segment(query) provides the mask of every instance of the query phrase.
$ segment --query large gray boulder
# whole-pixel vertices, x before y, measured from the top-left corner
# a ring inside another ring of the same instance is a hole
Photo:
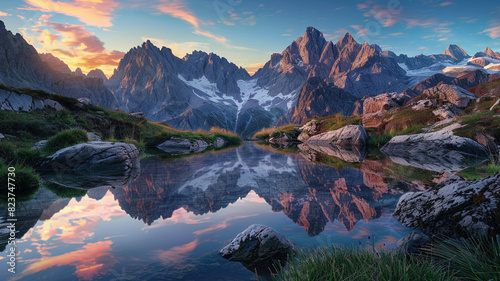
[[[427,133],[411,135],[405,135],[397,136],[393,138],[381,148],[381,152],[390,157],[393,162],[403,165],[416,167],[422,169],[440,172],[447,171],[446,172],[463,170],[469,167],[477,165],[489,159],[489,155],[485,148],[475,141],[467,138],[456,136],[448,132],[442,131],[431,133]]]
[[[170,154],[175,155],[183,155],[193,153],[198,153],[203,151],[210,146],[208,143],[202,140],[192,140],[181,138],[176,137],[172,137],[172,138],[164,142],[156,147]]]
[[[226,246],[219,252],[223,257],[232,261],[238,261],[247,267],[251,268],[256,267],[272,267],[274,261],[286,261],[289,255],[298,250],[295,244],[273,229],[263,225],[253,224],[239,234]]]
[[[405,226],[414,228],[420,227],[424,233],[429,235],[436,234],[440,234],[451,237],[459,235],[464,236],[480,234],[500,234],[500,214],[499,210],[500,202],[500,174],[485,179],[469,181],[454,177],[434,187],[424,191],[406,193],[400,198],[393,216],[397,219]]]
[[[95,141],[83,143],[68,147],[60,150],[45,159],[39,166],[39,170],[51,174],[66,174],[73,173],[96,176],[109,176],[122,175],[138,168],[140,159],[138,149],[132,144],[123,143],[119,142],[115,143]]]
[[[337,146],[348,147],[356,146],[360,147],[368,145],[368,136],[363,126],[359,125],[348,125],[344,127],[336,130],[312,136],[307,140],[307,144],[314,145],[327,145],[329,144]]]

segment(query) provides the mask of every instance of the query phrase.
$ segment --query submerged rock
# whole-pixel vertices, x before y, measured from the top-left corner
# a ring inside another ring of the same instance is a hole
[[[447,171],[459,171],[479,164],[489,159],[488,153],[485,148],[475,141],[467,138],[456,136],[450,133],[442,131],[431,133],[427,133],[411,135],[405,135],[397,136],[393,138],[381,148],[381,151],[391,159],[395,163],[408,166],[412,166],[423,169],[440,172]]]
[[[172,137],[172,138],[164,142],[156,147],[170,154],[175,155],[181,155],[193,153],[198,153],[204,151],[209,145],[208,143],[202,140],[192,140],[181,138],[176,137]]]
[[[289,255],[298,250],[295,244],[273,229],[263,225],[253,224],[239,234],[226,246],[219,252],[223,257],[232,261],[238,261],[247,267],[272,267],[274,261],[286,261]]]
[[[454,177],[430,189],[423,191],[406,193],[400,198],[393,216],[406,226],[414,228],[420,227],[424,233],[431,235],[438,234],[453,237],[458,235],[465,236],[486,233],[495,235],[500,233],[500,214],[499,210],[500,200],[500,174],[480,180],[469,181]]]

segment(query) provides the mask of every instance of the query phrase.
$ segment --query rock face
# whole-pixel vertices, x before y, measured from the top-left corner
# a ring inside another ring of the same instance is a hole
[[[63,61],[49,53],[43,53],[39,54],[42,61],[48,65],[53,69],[62,73],[67,74],[72,74],[72,72],[68,66]]]
[[[308,119],[313,116],[322,117],[339,113],[343,114],[345,116],[349,116],[354,112],[356,99],[353,95],[331,84],[326,83],[316,76],[308,79],[302,88],[295,105],[284,117],[283,121],[288,121],[280,123],[303,124]]]
[[[171,139],[164,142],[157,146],[160,149],[170,154],[175,155],[180,155],[194,153],[198,153],[204,151],[209,145],[208,143],[202,140],[190,140],[176,137],[172,137]]]
[[[62,174],[69,173],[73,173],[89,175],[113,175],[127,173],[132,170],[138,168],[139,164],[139,151],[134,145],[125,143],[112,143],[106,142],[93,141],[85,143],[79,144],[62,149],[52,155],[47,157],[40,165],[39,170],[48,173]]]
[[[464,108],[468,106],[470,102],[475,100],[477,97],[473,94],[459,87],[454,85],[441,84],[437,86],[426,90],[425,90],[422,95],[430,98],[435,97],[441,101],[450,103],[460,108]]]
[[[56,110],[61,110],[63,107],[57,102],[49,99],[45,99],[35,98],[29,95],[25,94],[21,94],[14,92],[0,89],[0,110],[17,111],[25,111],[25,112],[39,109],[43,109],[44,107],[48,107],[52,108]]]
[[[313,136],[308,139],[307,144],[316,145],[324,145],[329,144],[337,146],[348,147],[356,146],[361,147],[365,147],[368,143],[368,136],[363,126],[357,125],[349,125],[344,127],[337,130],[327,132]]]
[[[482,145],[470,139],[457,136],[441,131],[432,133],[427,133],[411,135],[405,135],[397,136],[393,138],[381,148],[381,151],[393,161],[401,165],[412,166],[428,170],[441,172],[446,171],[459,171],[481,163],[489,159],[488,153]]]
[[[445,55],[449,56],[454,60],[462,60],[467,57],[469,57],[469,55],[460,47],[458,45],[450,44],[447,48],[443,53],[443,55]]]
[[[441,234],[452,237],[458,235],[465,236],[474,234],[487,233],[491,235],[496,235],[500,233],[500,226],[498,223],[500,219],[498,209],[500,205],[500,174],[482,180],[468,181],[456,177],[425,191],[405,193],[400,199],[393,216],[408,227],[419,227],[427,234]]]
[[[89,71],[87,75],[88,78],[97,78],[102,80],[105,81],[107,80],[107,78],[103,71],[100,69],[94,69],[90,71]]]
[[[226,246],[219,252],[223,257],[232,261],[238,261],[245,265],[247,268],[262,267],[272,267],[274,261],[286,261],[289,255],[298,250],[295,245],[295,244],[273,229],[263,225],[253,224],[239,234]]]

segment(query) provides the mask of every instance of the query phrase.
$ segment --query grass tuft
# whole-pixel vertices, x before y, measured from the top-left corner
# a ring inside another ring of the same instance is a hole
[[[78,129],[69,130],[63,131],[52,137],[48,141],[43,150],[49,153],[53,153],[63,148],[78,144],[84,142],[88,141],[88,137],[85,131]]]

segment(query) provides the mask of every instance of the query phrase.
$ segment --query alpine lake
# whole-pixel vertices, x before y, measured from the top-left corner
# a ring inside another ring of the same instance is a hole
[[[382,249],[394,249],[398,240],[415,230],[405,227],[392,216],[399,198],[406,192],[424,189],[426,185],[431,185],[439,173],[396,164],[381,154],[370,154],[359,163],[351,163],[320,153],[304,152],[297,148],[277,148],[253,142],[245,142],[243,146],[186,157],[174,158],[153,156],[141,159],[140,169],[125,186],[93,186],[92,179],[78,181],[87,184],[82,188],[56,192],[42,185],[29,200],[18,202],[16,230],[17,254],[16,275],[7,271],[7,239],[4,230],[1,242],[1,260],[0,280],[256,280],[256,273],[237,262],[228,261],[220,256],[219,251],[239,233],[252,224],[262,224],[273,228],[303,249],[333,245]],[[4,221],[7,213],[0,215]]]

